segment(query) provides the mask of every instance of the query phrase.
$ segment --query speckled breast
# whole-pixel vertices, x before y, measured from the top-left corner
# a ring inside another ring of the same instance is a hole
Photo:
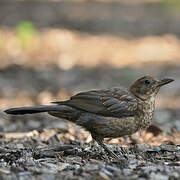
[[[145,129],[149,127],[151,125],[152,119],[154,112],[155,106],[155,102],[154,98],[152,98],[147,101],[145,101],[139,105],[140,110],[137,117],[135,118],[139,119],[139,125],[140,129]]]

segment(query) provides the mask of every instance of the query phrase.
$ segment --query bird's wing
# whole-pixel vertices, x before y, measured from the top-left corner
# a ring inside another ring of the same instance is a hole
[[[58,102],[53,102],[62,105],[68,105],[88,112],[100,114],[105,116],[118,117],[127,117],[132,116],[135,114],[137,107],[137,102],[135,98],[129,93],[126,91],[119,88],[111,88],[113,89],[96,90],[88,91],[79,93],[73,96],[72,96],[70,100]]]

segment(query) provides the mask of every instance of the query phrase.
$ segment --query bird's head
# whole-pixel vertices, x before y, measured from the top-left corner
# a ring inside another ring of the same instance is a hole
[[[143,100],[146,100],[157,94],[160,88],[161,87],[175,80],[168,78],[160,80],[157,79],[153,77],[149,76],[145,76],[137,80],[131,85],[130,89],[131,93],[132,93],[137,97]]]

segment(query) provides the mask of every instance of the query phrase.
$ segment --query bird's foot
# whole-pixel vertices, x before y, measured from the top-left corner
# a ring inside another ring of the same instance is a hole
[[[108,148],[109,149],[104,149],[107,150],[105,151],[109,153],[108,154],[112,157],[116,159],[120,159],[124,158],[123,155],[121,155],[119,156]]]
[[[101,142],[98,142],[99,145],[104,148],[105,151],[112,157],[118,160],[127,160],[127,157],[125,156],[121,153],[122,154],[118,155],[109,149],[105,143],[104,144],[102,140]]]

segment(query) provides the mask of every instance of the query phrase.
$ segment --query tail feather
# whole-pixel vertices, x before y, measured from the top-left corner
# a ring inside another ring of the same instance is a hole
[[[52,105],[50,106],[39,106],[25,107],[13,108],[5,110],[5,113],[15,115],[33,114],[36,113],[47,112],[51,115],[57,117],[64,118],[70,121],[75,122],[79,117],[81,113],[82,112],[72,107],[64,105]]]
[[[19,115],[28,114],[39,113],[43,112],[56,111],[62,110],[62,107],[61,107],[57,105],[53,105],[49,106],[39,106],[25,107],[13,108],[5,110],[4,112],[8,114]]]

